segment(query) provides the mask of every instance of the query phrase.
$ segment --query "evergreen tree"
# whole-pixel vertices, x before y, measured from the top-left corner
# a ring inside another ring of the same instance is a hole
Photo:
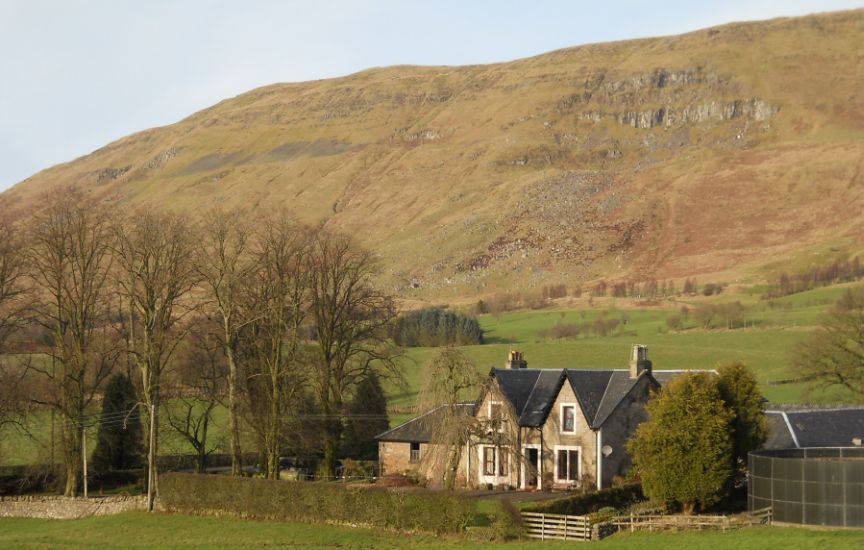
[[[732,472],[731,463],[733,444],[728,428],[732,415],[723,403],[714,377],[705,373],[686,373],[670,381],[655,399],[651,400],[647,406],[649,419],[638,427],[628,445],[636,470],[641,479],[645,495],[654,501],[680,504],[685,513],[692,513],[699,507],[704,509],[720,499]]]
[[[760,447],[767,437],[767,425],[763,410],[763,398],[754,375],[746,366],[740,363],[721,364],[717,369],[718,373],[717,385],[720,395],[726,407],[732,414],[730,422],[730,431],[732,435],[733,449],[732,459],[735,470],[740,471],[747,463],[747,453]]]
[[[141,466],[142,448],[142,427],[139,408],[135,406],[138,402],[131,380],[124,374],[115,374],[109,381],[104,393],[102,410],[96,447],[93,454],[92,463],[95,469],[100,472],[135,468]]]
[[[344,447],[344,455],[352,458],[364,460],[376,460],[378,456],[378,443],[375,436],[386,431],[389,427],[389,420],[387,414],[387,402],[386,397],[378,377],[374,372],[370,372],[366,378],[358,385],[355,396],[348,408],[348,415],[343,443]]]

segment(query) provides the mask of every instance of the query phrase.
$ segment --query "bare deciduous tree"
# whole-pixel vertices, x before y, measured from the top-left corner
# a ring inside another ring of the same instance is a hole
[[[821,390],[838,389],[856,401],[864,403],[864,288],[846,290],[830,313],[826,316],[820,329],[797,346],[794,363],[801,371],[805,378],[813,380],[815,388]]]
[[[256,272],[247,289],[246,298],[249,310],[256,312],[255,320],[247,325],[243,332],[244,354],[248,358],[247,373],[250,410],[254,418],[252,425],[258,434],[265,459],[265,473],[268,478],[277,479],[279,469],[278,460],[284,441],[284,428],[291,414],[296,413],[306,378],[305,361],[301,360],[302,327],[307,313],[308,276],[307,263],[309,242],[307,232],[292,222],[285,212],[265,219],[263,230],[256,240],[254,249]]]
[[[21,393],[21,379],[24,371],[13,359],[7,344],[10,335],[23,323],[26,306],[25,299],[25,290],[26,264],[22,241],[12,225],[0,219],[0,429],[8,425],[21,425],[27,410],[27,401]]]
[[[192,325],[188,346],[181,352],[173,378],[172,406],[166,409],[166,417],[169,424],[180,437],[193,448],[196,456],[196,472],[201,473],[206,470],[208,456],[219,446],[220,440],[213,441],[211,430],[213,419],[213,414],[223,395],[228,371],[219,332],[221,328],[216,323],[200,316]]]
[[[394,302],[391,297],[373,286],[372,279],[378,269],[371,253],[359,247],[350,238],[319,230],[314,236],[310,249],[309,264],[311,314],[315,332],[315,357],[312,379],[324,426],[324,467],[329,475],[334,471],[336,456],[343,428],[342,417],[345,398],[373,367],[398,376],[397,366],[393,359],[393,349],[389,343],[389,327],[396,314]]]
[[[156,461],[158,450],[158,419],[162,376],[185,332],[183,320],[194,308],[194,300],[187,299],[199,280],[194,260],[195,238],[191,225],[178,215],[140,211],[127,219],[117,230],[117,243],[115,253],[120,270],[118,278],[122,294],[130,312],[126,336],[128,350],[142,377],[144,399],[152,415],[151,426],[156,426],[148,442],[148,466],[153,474],[152,495],[158,492]]]
[[[241,212],[216,210],[209,214],[201,232],[198,260],[198,270],[220,322],[222,346],[228,369],[226,380],[230,451],[232,462],[232,475],[240,475],[242,458],[240,432],[240,383],[238,362],[238,349],[241,331],[250,322],[255,319],[254,313],[243,309],[242,291],[255,268],[254,257],[251,253],[252,233]]]
[[[110,323],[109,308],[112,234],[112,223],[105,208],[89,201],[76,190],[69,188],[45,196],[46,208],[34,216],[29,227],[30,245],[28,251],[31,275],[37,289],[34,304],[34,317],[47,332],[48,340],[45,352],[50,359],[50,366],[34,358],[29,368],[48,379],[50,388],[43,396],[37,396],[36,401],[54,408],[60,415],[66,479],[64,494],[73,496],[77,493],[78,479],[82,471],[82,441],[85,410],[113,368],[120,354],[118,340]]]
[[[455,476],[461,457],[462,450],[472,436],[479,433],[481,428],[475,416],[467,413],[466,409],[462,404],[467,397],[474,398],[481,387],[483,379],[478,373],[477,367],[470,359],[457,349],[452,347],[444,347],[424,367],[424,377],[419,402],[421,412],[439,409],[430,443],[436,447],[436,451],[425,454],[422,458],[426,470],[434,478],[443,478],[445,489],[452,490],[455,484]]]

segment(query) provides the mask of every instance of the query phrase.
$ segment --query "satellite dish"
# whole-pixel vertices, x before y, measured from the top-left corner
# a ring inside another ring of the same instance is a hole
[[[601,449],[603,456],[607,458],[611,455],[613,451],[612,447],[608,445],[604,445]]]

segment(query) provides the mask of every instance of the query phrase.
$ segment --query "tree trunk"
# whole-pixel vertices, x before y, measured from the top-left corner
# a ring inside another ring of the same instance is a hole
[[[461,456],[461,443],[451,447],[446,466],[447,469],[445,473],[445,488],[449,491],[454,490],[455,484],[456,474]]]
[[[239,416],[239,405],[237,395],[237,381],[238,377],[236,364],[233,351],[229,343],[226,347],[226,356],[229,369],[228,380],[228,398],[229,404],[228,408],[229,418],[229,439],[231,459],[231,475],[240,475],[242,471],[242,453],[240,439]]]
[[[73,497],[77,496],[80,475],[82,470],[81,457],[81,429],[77,424],[78,418],[74,422],[68,418],[65,420],[71,424],[63,430],[63,438],[65,478],[64,496]]]
[[[270,421],[270,433],[268,439],[266,477],[270,479],[278,479],[279,439],[280,426],[279,409],[279,401],[280,397],[278,377],[278,373],[272,373],[271,378]]]

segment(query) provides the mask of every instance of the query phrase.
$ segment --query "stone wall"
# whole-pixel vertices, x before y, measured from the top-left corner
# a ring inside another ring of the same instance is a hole
[[[56,496],[9,496],[0,498],[0,517],[16,517],[54,519],[77,519],[86,517],[110,515],[135,510],[146,510],[146,496],[123,496],[95,497],[86,499]]]

